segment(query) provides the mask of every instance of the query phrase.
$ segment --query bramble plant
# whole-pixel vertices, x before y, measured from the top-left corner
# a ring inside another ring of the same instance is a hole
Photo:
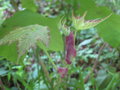
[[[37,0],[22,0],[2,1],[0,0],[0,5],[7,2],[6,6],[0,6],[1,7],[5,7],[0,11],[2,14],[3,22],[0,23],[0,69],[0,89],[3,90],[60,90],[106,90],[113,90],[120,89],[120,80],[118,80],[120,76],[119,72],[119,62],[116,60],[119,59],[120,52],[119,48],[120,44],[120,25],[119,19],[120,21],[120,16],[114,13],[106,7],[98,6],[91,0],[67,0],[63,1],[59,0],[47,0],[43,1]],[[118,67],[117,71],[115,67]],[[116,61],[118,64],[115,64]],[[43,5],[42,7],[41,2]]]

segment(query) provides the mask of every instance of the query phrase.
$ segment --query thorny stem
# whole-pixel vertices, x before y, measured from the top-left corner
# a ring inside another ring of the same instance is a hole
[[[5,90],[4,87],[3,83],[0,77],[0,88],[1,90]]]
[[[51,83],[51,80],[49,76],[49,73],[46,68],[45,64],[41,61],[39,57],[39,53],[40,53],[38,49],[40,48],[37,48],[36,51],[36,58],[39,63],[41,66],[49,82]]]
[[[44,51],[48,57],[50,62],[51,62],[55,70],[57,71],[57,67],[53,61],[49,54],[45,49]]]
[[[74,42],[75,40],[77,35],[77,31],[75,31],[74,36]]]
[[[86,77],[84,80],[84,83],[87,83],[89,80],[90,76],[95,70],[96,69],[99,62],[99,59],[103,49],[105,48],[107,44],[105,42],[101,47],[98,52],[98,56],[95,61],[91,71]]]
[[[64,35],[63,35],[64,47],[64,52],[63,50],[64,56],[63,58],[65,58],[66,50],[66,44],[65,46],[66,40],[64,39],[66,39]]]
[[[46,76],[50,83],[51,81],[51,80],[49,76],[49,72],[48,72],[44,63],[40,60],[39,61],[39,62]]]

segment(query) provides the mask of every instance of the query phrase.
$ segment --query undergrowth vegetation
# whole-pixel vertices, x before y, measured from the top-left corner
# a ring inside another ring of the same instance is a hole
[[[120,14],[120,0],[0,0],[0,90],[120,90]]]

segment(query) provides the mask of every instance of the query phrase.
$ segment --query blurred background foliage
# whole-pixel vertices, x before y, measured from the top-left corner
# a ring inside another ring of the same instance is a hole
[[[84,30],[77,33],[76,42],[75,40],[77,52],[76,62],[75,62],[70,66],[67,67],[71,70],[68,73],[69,76],[63,80],[59,79],[59,75],[56,73],[48,59],[49,58],[42,50],[40,54],[41,56],[41,60],[44,62],[49,73],[50,78],[52,78],[52,82],[50,84],[45,75],[43,72],[44,72],[41,68],[41,67],[33,58],[33,52],[31,49],[25,58],[24,60],[24,64],[22,65],[18,65],[13,63],[9,61],[4,58],[0,57],[0,86],[1,90],[51,90],[51,88],[55,90],[120,90],[120,51],[114,48],[113,48],[101,39],[97,33],[97,32],[96,28],[92,28],[89,30]],[[74,0],[35,0],[36,6],[33,5],[33,4],[26,6],[25,0],[11,0],[13,1],[7,0],[0,0],[0,25],[2,24],[4,20],[10,17],[19,9],[19,10],[23,10],[27,7],[31,7],[30,9],[34,11],[37,10],[37,12],[47,17],[51,17],[62,16],[62,15],[66,16],[67,22],[68,20],[67,24],[70,25],[70,18],[72,11],[75,11],[79,6],[80,5],[76,2],[80,0],[77,0],[75,3]],[[94,0],[96,3],[96,5],[105,6],[109,8],[114,12],[119,15],[120,13],[120,0]],[[57,66],[61,66],[65,65],[63,58],[63,54],[60,52],[49,52],[53,60]],[[101,53],[98,64],[94,71],[94,73],[91,73],[90,72],[92,71],[95,60],[97,59],[99,50],[103,45],[105,45]],[[85,84],[83,79],[84,79],[90,73],[90,80],[86,83]],[[25,2],[25,5],[22,6],[21,2]]]

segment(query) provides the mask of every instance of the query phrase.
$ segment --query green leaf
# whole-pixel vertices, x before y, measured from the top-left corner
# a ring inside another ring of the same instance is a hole
[[[110,82],[109,83],[106,88],[105,88],[106,90],[110,90],[112,88],[112,90],[115,90],[115,85],[119,79],[119,74],[116,73],[116,74],[114,74]],[[114,89],[113,88],[114,88]]]
[[[3,76],[7,74],[8,72],[9,71],[4,68],[0,68],[0,76]]]
[[[119,47],[120,45],[120,38],[119,40],[120,36],[120,15],[112,14],[112,16],[100,24],[96,27],[100,36],[107,42],[112,46],[115,47]],[[103,18],[111,14],[112,13],[113,13],[111,10],[106,7],[101,6],[97,6],[92,0],[80,0],[80,9],[76,10],[76,13],[81,14],[82,14],[87,11],[87,15],[88,14],[86,18],[86,19],[90,20],[89,19],[99,18]]]
[[[96,83],[98,86],[100,90],[104,90],[102,89],[108,90],[110,89],[104,89],[107,87],[111,81],[113,77],[113,76],[107,73],[106,70],[100,70],[97,75],[96,79]]]
[[[6,44],[10,44],[14,42],[19,42],[17,43],[18,53],[18,58],[19,58],[27,52],[25,51],[28,51],[32,46],[32,48],[36,48],[37,41],[41,41],[46,45],[48,46],[49,38],[48,32],[49,32],[47,28],[47,27],[42,26],[35,24],[37,25],[32,25],[24,27],[16,28],[16,30],[12,31],[4,37],[1,39],[0,40],[0,45]]]
[[[37,6],[36,8],[35,1],[33,0],[21,0],[22,6],[22,7],[32,11],[37,11]]]
[[[21,11],[16,13],[10,18],[4,21],[5,22],[1,25],[0,30],[0,39],[4,37],[5,35],[10,33],[12,31],[19,27],[23,27],[34,24],[38,24],[44,26],[48,26],[48,27],[50,30],[50,43],[47,49],[48,50],[56,51],[60,51],[63,50],[63,42],[62,37],[58,29],[57,24],[59,22],[59,18],[47,18],[43,16],[42,16],[39,14],[31,12],[32,11],[24,10],[26,11]],[[9,45],[4,45],[0,46],[0,56],[7,58],[9,60],[16,61],[17,57],[18,57],[17,54],[16,49],[17,51],[16,44],[17,43],[14,43],[12,44],[8,46]]]
[[[105,70],[100,70],[98,73],[98,74],[96,78],[97,83],[98,87],[102,86],[103,82],[105,84],[104,82],[105,80],[108,76]]]
[[[83,77],[83,73],[80,73],[80,81],[79,85],[80,83],[80,88],[81,90],[85,90],[85,86]]]
[[[111,19],[109,19],[104,22],[99,26],[97,27],[99,35],[112,46],[116,48],[119,47],[120,47],[120,23],[119,19],[120,21],[120,16],[113,14],[115,15],[111,15],[113,16],[109,18]]]
[[[75,17],[73,14],[72,18],[73,22],[73,26],[74,26],[76,30],[83,30],[95,27],[97,25],[107,19],[109,16],[104,18],[105,19],[99,19],[89,20],[85,20],[85,17],[87,13],[84,13],[84,15],[80,17],[79,15],[79,17]]]

